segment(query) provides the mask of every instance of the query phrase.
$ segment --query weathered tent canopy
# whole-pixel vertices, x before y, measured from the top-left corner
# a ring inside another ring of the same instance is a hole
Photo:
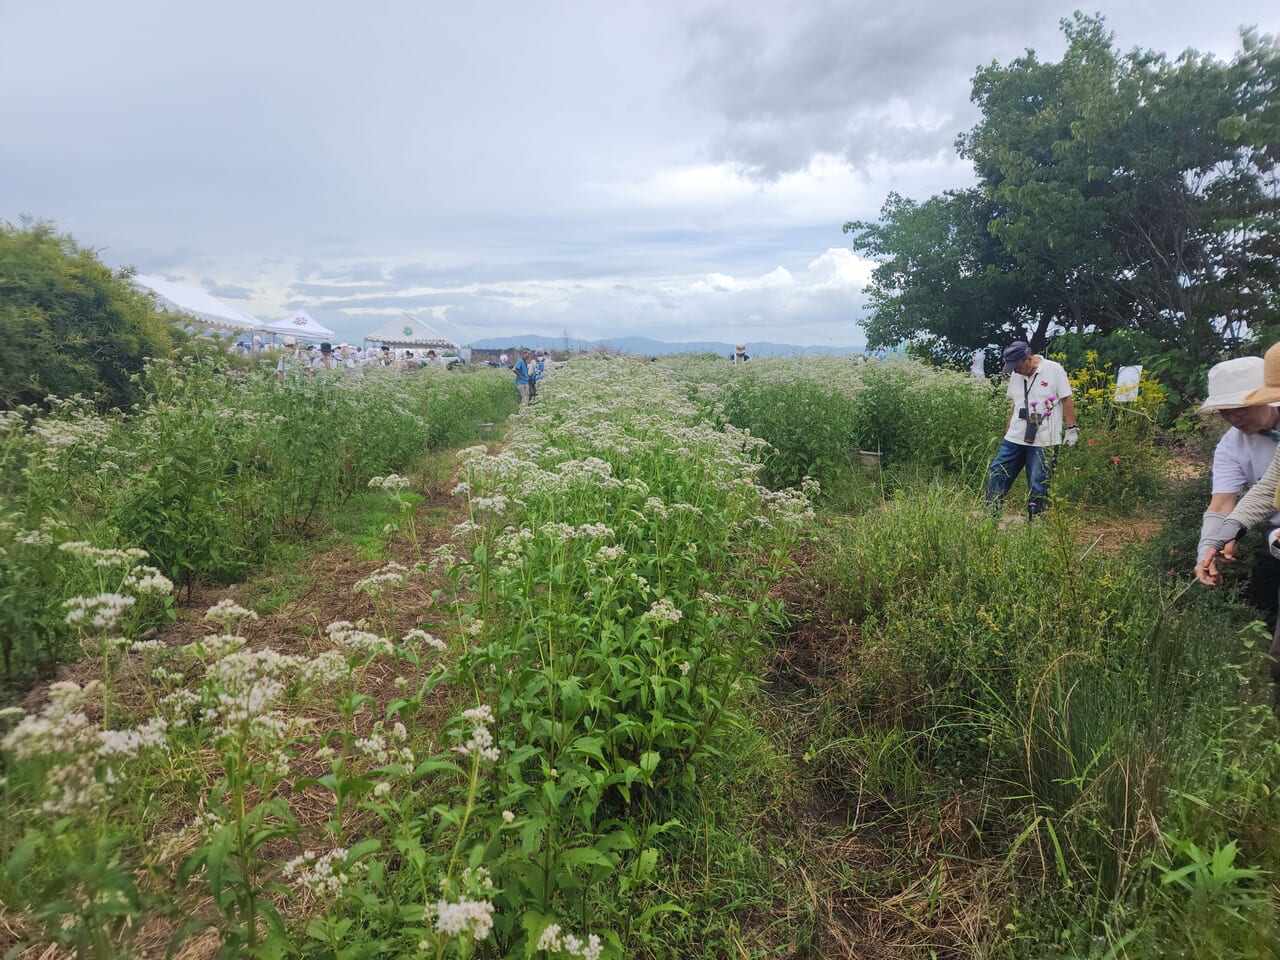
[[[387,323],[364,337],[364,341],[399,347],[418,347],[438,349],[458,349],[458,345],[427,324],[404,312],[400,317]]]
[[[206,327],[241,332],[259,329],[260,323],[254,316],[239,308],[224,303],[204,291],[141,274],[136,274],[131,279],[135,286],[153,293],[166,311],[186,315]]]
[[[258,327],[262,331],[267,333],[289,335],[309,340],[332,341],[336,336],[335,332],[320,324],[304,310],[299,310],[278,321]]]

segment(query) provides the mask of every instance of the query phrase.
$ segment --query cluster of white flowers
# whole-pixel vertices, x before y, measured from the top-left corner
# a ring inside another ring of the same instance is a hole
[[[24,531],[20,530],[15,533],[13,538],[15,543],[27,546],[34,546],[38,547],[51,546],[54,541],[53,536],[45,531],[37,530]]]
[[[280,739],[288,730],[288,722],[276,707],[287,689],[283,679],[300,668],[304,659],[268,650],[240,650],[229,654],[216,661],[209,669],[208,678],[213,685],[215,705],[206,712],[206,716],[220,721],[220,735],[236,735],[246,730],[250,736],[270,741]]]
[[[539,536],[547,537],[561,543],[565,543],[578,539],[590,540],[595,539],[607,539],[615,537],[615,530],[604,523],[586,523],[576,527],[570,524],[558,522],[549,522],[541,525],[537,531]]]
[[[759,497],[767,513],[753,515],[743,521],[744,525],[754,525],[767,530],[789,529],[795,531],[803,529],[816,515],[807,497],[799,491],[793,489],[778,491],[772,491],[760,488]]]
[[[683,614],[668,598],[660,598],[652,604],[644,616],[660,624],[677,624],[682,618]]]
[[[129,572],[124,582],[124,588],[131,590],[135,594],[141,596],[153,595],[158,596],[166,596],[172,593],[174,589],[174,585],[172,581],[161,573],[160,569],[147,565],[139,565]]]
[[[377,765],[399,764],[408,767],[415,763],[415,755],[412,749],[407,746],[408,732],[403,723],[397,722],[387,729],[379,721],[367,737],[356,739],[354,743],[355,748]]]
[[[421,629],[414,629],[407,632],[402,639],[402,642],[407,645],[412,645],[419,644],[428,646],[437,651],[442,652],[446,650],[447,646],[444,642],[433,635]]]
[[[107,632],[115,627],[128,609],[136,604],[136,597],[115,593],[103,593],[92,597],[74,597],[64,602],[63,607],[68,610],[65,620],[69,625],[78,626],[86,622],[95,629],[102,632]]]
[[[462,887],[472,892],[488,893],[495,889],[491,873],[487,867],[480,865],[480,866],[464,868],[459,879]]]
[[[300,685],[308,689],[324,689],[351,677],[351,667],[347,657],[336,651],[325,651],[318,656],[307,661],[301,665],[298,676]]]
[[[471,506],[474,513],[478,515],[489,514],[496,516],[503,516],[506,512],[509,505],[508,497],[499,493],[491,496],[478,497],[471,499]]]
[[[137,548],[118,549],[96,547],[86,541],[68,541],[59,545],[59,549],[79,558],[89,561],[94,567],[106,569],[119,568],[131,568],[139,562],[148,558],[148,551]]]
[[[613,468],[610,463],[595,456],[590,456],[581,460],[568,460],[562,461],[556,465],[556,469],[562,476],[594,481],[598,481],[613,476]],[[599,439],[598,432],[593,435]]]
[[[369,489],[381,490],[392,493],[408,489],[411,485],[409,480],[397,474],[390,474],[386,476],[379,476],[371,478],[368,484]]]
[[[179,728],[187,725],[192,715],[202,704],[202,699],[198,693],[188,689],[178,689],[161,699],[158,704],[161,716],[165,717],[172,728]]]
[[[407,584],[411,571],[403,565],[395,561],[390,561],[369,576],[356,582],[353,587],[353,592],[358,593],[364,592],[376,597],[385,589],[389,587],[401,588]]]
[[[206,611],[204,618],[207,621],[218,623],[228,632],[243,621],[258,620],[258,613],[243,607],[229,598],[224,598]]]
[[[234,634],[225,633],[208,635],[181,648],[181,652],[188,657],[209,663],[218,660],[243,648],[247,642],[245,638]]]
[[[39,714],[27,714],[0,742],[0,749],[8,753],[17,761],[52,757],[57,759],[46,775],[45,786],[51,795],[41,806],[46,813],[65,814],[103,804],[108,798],[108,786],[119,779],[119,763],[134,758],[144,750],[167,746],[167,721],[162,717],[151,718],[135,729],[103,730],[93,726],[79,708],[101,687],[96,681],[84,687],[70,681],[59,681],[49,687],[50,700]]]
[[[309,850],[285,864],[282,871],[285,878],[308,890],[316,897],[327,900],[336,899],[353,879],[357,879],[365,872],[363,863],[347,864],[349,852],[346,848],[336,848],[330,852],[322,854]]]
[[[99,451],[106,444],[111,432],[111,421],[94,415],[90,404],[81,398],[71,398],[50,416],[37,419],[31,423],[30,434],[35,444],[30,469],[51,473],[59,472],[64,454],[85,455]]]
[[[538,950],[562,954],[580,960],[598,960],[602,952],[603,945],[599,936],[595,934],[590,934],[585,942],[573,934],[564,933],[561,926],[553,923],[544,929],[537,944]]]
[[[331,641],[347,652],[349,656],[364,658],[382,655],[391,655],[394,651],[392,642],[388,639],[368,631],[360,629],[348,621],[337,621],[328,625],[326,632]]]
[[[169,723],[162,717],[152,717],[134,730],[111,730],[99,731],[100,741],[97,752],[100,757],[134,758],[141,750],[164,745]]]
[[[454,752],[470,757],[474,757],[496,762],[500,756],[500,751],[494,744],[494,739],[489,727],[494,721],[492,710],[486,704],[463,711],[462,718],[472,724],[471,735],[466,741],[453,747]]]
[[[462,897],[456,903],[441,899],[435,906],[435,929],[446,936],[457,936],[467,933],[474,941],[485,940],[489,935],[493,927],[494,905],[488,901]],[[431,919],[429,910],[426,920]]]
[[[464,540],[477,534],[483,532],[483,529],[473,521],[469,520],[465,520],[454,526],[451,536],[455,540]]]

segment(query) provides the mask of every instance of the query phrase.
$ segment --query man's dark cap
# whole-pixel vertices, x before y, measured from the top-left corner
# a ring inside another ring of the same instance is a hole
[[[1012,374],[1015,369],[1031,352],[1028,343],[1024,341],[1015,341],[1003,351],[1004,362],[1003,369],[1003,374]]]

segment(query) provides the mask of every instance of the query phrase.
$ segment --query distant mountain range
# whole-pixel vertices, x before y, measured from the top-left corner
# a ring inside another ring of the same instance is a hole
[[[704,341],[674,343],[633,336],[588,340],[560,337],[550,337],[530,334],[507,338],[490,338],[472,342],[471,348],[485,350],[512,350],[518,347],[549,350],[592,350],[602,347],[633,355],[652,356],[687,353],[711,353],[727,356],[734,352],[735,345],[731,343]],[[765,342],[748,342],[748,355],[754,357],[769,357],[822,354],[839,355],[865,352],[863,348],[784,344]]]

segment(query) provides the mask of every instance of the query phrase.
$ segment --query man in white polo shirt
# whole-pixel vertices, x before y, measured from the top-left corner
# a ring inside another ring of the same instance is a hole
[[[997,512],[1018,474],[1025,469],[1028,488],[1028,518],[1033,519],[1048,508],[1049,487],[1060,445],[1074,446],[1079,438],[1072,390],[1067,373],[1061,365],[1033,352],[1026,341],[1016,341],[1004,350],[1003,374],[1012,375],[1006,391],[1012,406],[1006,433],[989,468],[985,494],[990,510]]]
[[[1272,405],[1244,406],[1244,396],[1264,385],[1264,360],[1259,357],[1242,357],[1222,362],[1211,368],[1208,377],[1209,394],[1200,408],[1200,413],[1216,413],[1231,426],[1217,444],[1214,454],[1210,502],[1204,514],[1197,558],[1203,557],[1207,549],[1203,538],[1216,534],[1222,521],[1231,513],[1242,493],[1258,481],[1275,456],[1280,439],[1280,409]],[[1255,554],[1248,593],[1249,602],[1262,614],[1272,630],[1276,627],[1277,594],[1280,589],[1280,562],[1264,547]],[[1280,513],[1272,517],[1272,525],[1280,525]]]

